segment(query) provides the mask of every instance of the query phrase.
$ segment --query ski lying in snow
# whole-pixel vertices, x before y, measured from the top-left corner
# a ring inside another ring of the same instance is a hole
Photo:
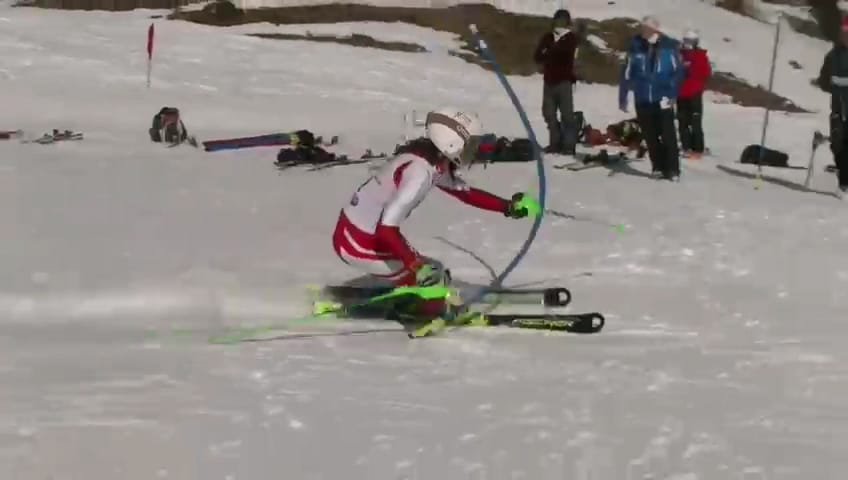
[[[548,307],[564,307],[571,303],[572,298],[571,293],[567,288],[560,287],[534,289],[528,288],[501,288],[490,290],[476,303],[495,304],[505,304],[542,305]],[[393,287],[365,287],[337,285],[323,287],[321,294],[333,300],[344,303],[362,301],[391,292]]]
[[[0,140],[4,140],[22,137],[24,133],[23,130],[0,130]]]
[[[595,154],[584,153],[575,155],[576,161],[553,166],[557,169],[567,169],[571,171],[579,171],[592,168],[604,166],[617,166],[628,162],[633,161],[622,152],[612,155],[605,150],[601,150],[599,153]]]
[[[556,331],[585,334],[597,333],[601,331],[606,323],[603,315],[597,312],[585,313],[559,314],[488,314],[480,312],[469,312],[458,316],[453,320],[446,320],[442,318],[437,318],[415,329],[408,333],[409,338],[423,338],[436,335],[451,327],[504,327]]]
[[[364,160],[368,160],[385,159],[390,157],[387,153],[383,152],[376,154],[370,149],[366,149],[366,152],[359,158]]]
[[[366,159],[358,159],[360,160],[351,159],[345,155],[340,155],[333,160],[321,163],[301,161],[295,161],[273,162],[278,171],[284,171],[294,167],[309,166],[308,171],[317,171],[335,167],[360,164],[368,163],[372,160]]]
[[[83,134],[69,130],[61,131],[54,129],[52,133],[46,133],[40,137],[35,139],[26,139],[21,141],[21,143],[27,143],[50,144],[60,141],[75,140],[83,140]]]
[[[476,312],[469,312],[450,321],[440,318],[424,322],[411,319],[397,321],[406,329],[408,337],[412,339],[431,337],[441,333],[448,328],[481,327],[489,327],[512,328],[555,331],[582,334],[591,334],[600,332],[604,328],[605,320],[602,314],[596,312],[552,315],[535,315],[487,314]],[[247,342],[276,340],[287,338],[305,338],[314,334],[284,333],[294,325],[318,320],[325,317],[305,317],[287,324],[268,325],[231,329],[218,335],[211,336],[208,340],[211,344],[230,345]],[[395,328],[370,328],[356,333],[401,332]],[[367,320],[386,320],[383,318],[371,318]]]
[[[206,151],[215,151],[270,146],[299,145],[300,139],[295,131],[290,133],[277,133],[248,137],[206,141],[203,144]],[[330,141],[324,141],[323,137],[317,136],[314,143],[317,146],[331,146],[337,144],[339,140],[338,136],[333,136]]]
[[[816,130],[813,135],[811,143],[811,151],[810,156],[808,162],[808,171],[805,179],[804,186],[805,188],[809,189],[813,173],[815,156],[818,148],[821,144],[825,143],[829,139],[821,131]]]

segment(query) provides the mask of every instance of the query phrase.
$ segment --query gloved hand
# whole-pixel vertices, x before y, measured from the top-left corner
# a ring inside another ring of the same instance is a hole
[[[449,274],[447,270],[443,269],[438,265],[426,261],[422,261],[412,270],[415,272],[416,284],[419,286],[430,286],[449,283]]]
[[[662,97],[660,101],[660,105],[661,109],[666,110],[671,108],[672,107],[671,100],[667,97]]]
[[[531,197],[527,196],[523,193],[515,193],[512,197],[504,213],[505,216],[516,219],[523,218],[529,215],[536,216],[541,213],[541,208],[537,201]]]

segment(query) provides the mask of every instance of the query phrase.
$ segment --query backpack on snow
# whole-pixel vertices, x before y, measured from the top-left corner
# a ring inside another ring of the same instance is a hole
[[[759,164],[767,166],[789,168],[788,161],[789,157],[786,153],[758,145],[753,144],[745,147],[740,157],[740,163],[747,164]]]
[[[624,120],[608,126],[606,134],[610,141],[614,141],[622,145],[632,149],[638,148],[644,138],[638,121],[634,118],[632,119]]]
[[[475,162],[480,163],[527,162],[533,160],[533,152],[532,143],[527,138],[518,138],[510,140],[506,137],[497,137],[493,134],[484,135],[484,140],[481,144],[476,155]]]
[[[149,131],[150,137],[153,142],[175,145],[192,140],[189,136],[184,124],[180,118],[180,114],[178,109],[174,107],[163,107],[153,118],[151,127]]]
[[[295,165],[306,164],[310,164],[314,165],[325,164],[337,161],[341,158],[318,145],[318,138],[311,132],[305,129],[296,131],[294,135],[297,139],[296,143],[290,148],[282,148],[278,153],[275,165],[282,168]]]

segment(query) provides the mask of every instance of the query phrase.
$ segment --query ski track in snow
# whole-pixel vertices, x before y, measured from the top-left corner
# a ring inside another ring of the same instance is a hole
[[[839,479],[848,465],[843,450],[848,441],[846,325],[848,270],[845,205],[826,195],[800,193],[766,180],[757,191],[752,180],[715,169],[716,162],[749,173],[754,169],[732,164],[743,146],[758,141],[762,111],[708,103],[705,129],[716,157],[685,163],[681,185],[648,181],[646,161],[632,164],[633,170],[548,171],[548,207],[628,227],[623,234],[601,224],[548,217],[532,249],[508,284],[566,284],[575,295],[574,311],[603,311],[609,323],[599,336],[575,336],[506,330],[461,330],[433,340],[409,342],[399,330],[357,335],[350,333],[384,324],[300,323],[291,333],[319,335],[235,346],[210,346],[206,338],[228,327],[284,322],[303,313],[306,285],[343,281],[356,275],[333,256],[329,238],[339,208],[368,170],[367,164],[314,172],[294,169],[279,174],[272,166],[275,148],[208,154],[190,148],[166,149],[147,140],[150,117],[163,105],[179,106],[190,132],[204,139],[309,127],[320,134],[341,134],[344,152],[390,151],[403,133],[402,114],[446,102],[478,109],[488,129],[503,135],[525,135],[494,76],[443,53],[404,54],[300,42],[263,41],[231,31],[160,21],[152,90],[144,89],[144,36],[151,11],[116,14],[2,8],[0,122],[38,134],[53,127],[84,131],[86,140],[46,146],[0,143],[0,275],[0,478],[33,479],[269,478],[326,479]],[[410,219],[404,230],[418,249],[445,260],[460,279],[484,284],[508,263],[525,237],[529,225],[466,209],[436,192]],[[795,165],[806,161],[812,131],[827,125],[823,114],[771,117],[770,142],[789,153]],[[504,194],[525,189],[536,180],[529,165],[498,165],[470,172],[471,182]],[[618,120],[613,88],[580,85],[576,99],[594,125]],[[539,77],[511,79],[542,139]],[[806,172],[765,170],[769,176],[800,183]],[[813,186],[828,192],[834,179],[818,169]],[[824,104],[824,97],[802,90],[802,102]],[[450,39],[435,33],[421,42],[445,46]],[[399,27],[394,37],[421,33]]]

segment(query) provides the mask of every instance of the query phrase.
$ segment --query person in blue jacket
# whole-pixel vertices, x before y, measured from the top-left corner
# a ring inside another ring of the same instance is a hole
[[[680,176],[679,155],[674,108],[679,86],[686,74],[681,61],[678,42],[660,32],[659,22],[652,15],[643,19],[640,33],[633,38],[627,52],[625,63],[622,70],[619,88],[619,106],[622,111],[627,112],[628,92],[633,91],[636,116],[646,142],[654,176],[678,182]]]

